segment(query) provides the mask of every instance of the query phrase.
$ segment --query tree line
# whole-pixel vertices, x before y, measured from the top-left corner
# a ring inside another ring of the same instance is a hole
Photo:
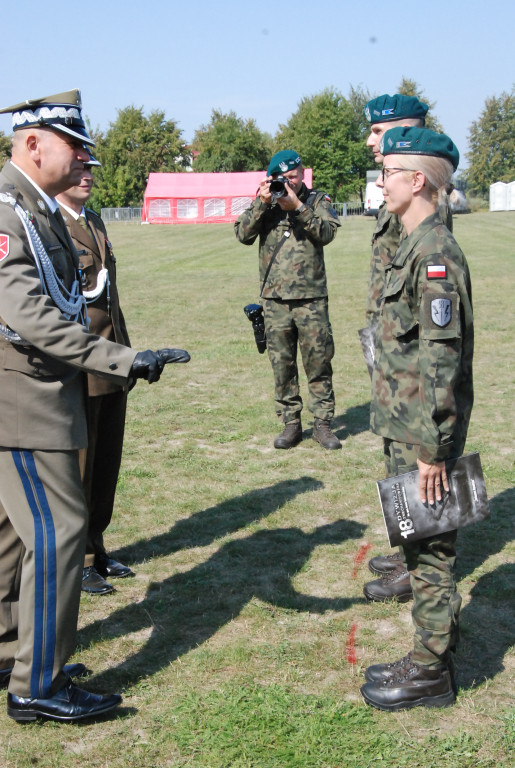
[[[286,124],[280,125],[275,136],[259,130],[254,120],[240,118],[232,111],[226,114],[213,108],[210,122],[196,130],[191,146],[186,144],[175,120],[167,120],[163,111],[155,110],[145,115],[142,107],[131,106],[118,110],[117,118],[106,131],[89,129],[96,143],[95,155],[103,167],[95,169],[95,185],[90,202],[92,208],[141,206],[148,176],[152,172],[184,172],[190,168],[198,172],[240,172],[266,169],[271,155],[282,149],[293,148],[299,152],[305,167],[313,168],[313,185],[328,193],[333,200],[343,202],[362,199],[366,181],[366,171],[374,167],[372,155],[365,143],[370,127],[363,114],[363,108],[372,96],[364,89],[351,87],[347,96],[332,88],[302,99]],[[469,193],[487,197],[490,183],[515,179],[515,84],[510,92],[488,98],[479,119],[471,124],[469,134],[469,168],[459,178]],[[444,131],[435,114],[434,107],[413,80],[403,77],[397,92],[417,97],[431,106],[425,125],[434,130]],[[10,138],[0,132],[0,160],[8,159],[10,152]]]

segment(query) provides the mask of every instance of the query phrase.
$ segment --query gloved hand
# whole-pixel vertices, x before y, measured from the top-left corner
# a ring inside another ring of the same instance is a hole
[[[129,378],[144,378],[150,383],[158,382],[165,364],[173,362],[188,362],[190,358],[189,354],[185,350],[171,349],[165,349],[157,350],[156,352],[149,350],[137,353],[132,365]]]
[[[163,360],[164,360],[164,364],[175,363],[186,363],[190,360],[190,356],[188,352],[184,350],[172,348],[165,348],[163,349],[159,349],[156,354]]]

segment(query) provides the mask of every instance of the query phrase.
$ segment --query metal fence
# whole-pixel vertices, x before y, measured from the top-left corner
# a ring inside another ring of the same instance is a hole
[[[333,202],[332,206],[341,217],[356,215],[362,215],[364,210],[364,204],[361,202],[351,202],[343,203]]]
[[[141,223],[142,211],[141,207],[137,208],[126,207],[122,208],[101,208],[101,217],[104,222],[128,222]]]
[[[134,223],[141,223],[142,213],[142,208],[122,207],[124,208],[101,208],[101,216],[102,220],[107,223],[113,222]],[[358,215],[362,215],[364,210],[364,204],[360,202],[351,202],[343,203],[333,202],[332,206],[340,217]]]

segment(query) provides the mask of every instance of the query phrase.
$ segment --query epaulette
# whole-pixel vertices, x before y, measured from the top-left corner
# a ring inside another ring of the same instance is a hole
[[[101,218],[97,212],[92,209],[86,208],[85,206],[85,211],[89,214],[91,214],[97,217],[97,218]]]
[[[1,202],[8,204],[10,204],[13,208],[16,204],[16,200],[12,195],[8,193],[4,193],[0,192],[0,202]]]

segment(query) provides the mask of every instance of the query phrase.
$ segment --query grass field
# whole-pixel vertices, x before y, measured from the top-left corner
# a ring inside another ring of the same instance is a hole
[[[292,451],[274,451],[272,441],[279,428],[274,412],[272,379],[268,358],[258,355],[243,306],[258,299],[257,248],[238,245],[230,225],[160,227],[117,224],[109,228],[118,262],[119,288],[134,347],[176,346],[188,349],[192,358],[188,366],[169,366],[158,385],[139,383],[130,396],[126,441],[115,516],[107,537],[110,550],[135,569],[136,578],[116,582],[117,592],[105,598],[82,597],[78,654],[93,672],[84,685],[94,691],[123,691],[125,703],[113,717],[81,725],[34,724],[21,727],[3,716],[0,721],[0,767],[5,768],[351,768],[512,768],[514,763],[514,552],[514,341],[515,213],[477,213],[455,218],[455,234],[470,262],[476,318],[475,403],[467,449],[480,451],[491,504],[491,519],[460,532],[458,575],[462,597],[462,641],[457,655],[458,701],[451,709],[383,713],[365,706],[359,693],[365,667],[372,663],[400,658],[411,646],[410,604],[367,604],[362,593],[368,556],[388,551],[374,482],[384,474],[380,440],[368,431],[369,381],[356,332],[362,326],[373,220],[346,218],[334,243],[326,249],[331,315],[336,347],[334,377],[337,405],[334,428],[344,443],[342,452],[325,451],[311,439],[312,419],[304,412],[304,441]]]

